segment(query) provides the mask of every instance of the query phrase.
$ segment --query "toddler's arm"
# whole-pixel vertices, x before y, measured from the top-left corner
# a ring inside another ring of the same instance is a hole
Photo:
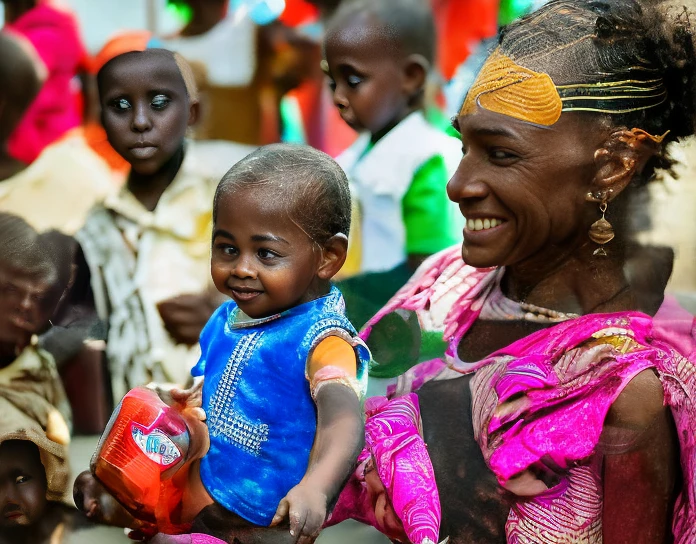
[[[272,524],[276,525],[289,515],[291,535],[302,544],[313,542],[318,535],[325,520],[329,507],[335,500],[354,467],[355,462],[364,444],[364,426],[360,399],[350,382],[355,379],[357,364],[355,350],[347,341],[333,337],[323,340],[332,344],[328,350],[324,350],[324,361],[310,361],[309,375],[317,408],[317,429],[314,444],[311,451],[307,472],[299,484],[292,489],[280,503]],[[317,383],[315,377],[328,370],[333,377]],[[352,372],[342,372],[347,363],[352,366]],[[326,357],[330,359],[336,358],[335,364],[326,365]]]

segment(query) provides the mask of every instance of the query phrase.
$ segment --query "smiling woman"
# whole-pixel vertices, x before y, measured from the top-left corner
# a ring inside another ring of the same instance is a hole
[[[433,256],[362,332],[377,361],[403,367],[404,352],[412,363],[427,360],[401,375],[390,389],[395,395],[418,389],[423,425],[442,501],[442,538],[449,535],[454,543],[495,542],[687,543],[696,540],[695,475],[696,457],[691,423],[696,417],[688,398],[696,394],[696,342],[693,317],[664,295],[673,253],[640,246],[632,238],[630,210],[635,193],[655,176],[655,168],[672,164],[665,143],[694,134],[696,93],[694,87],[694,12],[679,2],[644,3],[637,1],[552,0],[542,9],[503,30],[499,44],[482,69],[454,123],[461,136],[464,155],[447,191],[467,219],[463,245]]]

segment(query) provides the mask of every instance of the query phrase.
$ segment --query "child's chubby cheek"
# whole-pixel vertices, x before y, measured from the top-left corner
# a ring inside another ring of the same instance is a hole
[[[406,543],[409,542],[401,521],[395,511],[388,495],[387,491],[370,461],[366,467],[365,476],[365,480],[367,488],[374,510],[375,516],[379,530],[393,540]]]

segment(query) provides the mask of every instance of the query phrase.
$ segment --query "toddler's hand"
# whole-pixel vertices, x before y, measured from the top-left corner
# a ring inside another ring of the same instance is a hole
[[[181,389],[175,388],[170,391],[171,398],[176,402],[183,404],[190,408],[202,407],[202,394],[203,380],[199,379],[190,389]]]
[[[291,489],[287,495],[281,500],[274,517],[271,526],[276,526],[289,516],[290,524],[290,533],[298,544],[311,544],[318,536],[325,521],[327,513],[327,496],[301,483]]]
[[[157,384],[149,384],[147,387],[155,391],[163,402],[171,406],[177,404],[182,405],[189,409],[202,409],[202,394],[203,380],[199,379],[190,389],[182,389],[174,387],[167,388]],[[200,420],[205,420],[204,414]]]

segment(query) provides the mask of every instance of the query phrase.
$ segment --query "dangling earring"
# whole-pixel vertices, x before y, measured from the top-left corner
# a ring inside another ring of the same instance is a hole
[[[615,238],[615,233],[611,224],[606,220],[605,215],[608,205],[606,200],[604,200],[599,207],[602,214],[602,217],[594,223],[592,225],[589,231],[589,238],[600,246],[592,254],[596,256],[608,256],[604,246]]]

